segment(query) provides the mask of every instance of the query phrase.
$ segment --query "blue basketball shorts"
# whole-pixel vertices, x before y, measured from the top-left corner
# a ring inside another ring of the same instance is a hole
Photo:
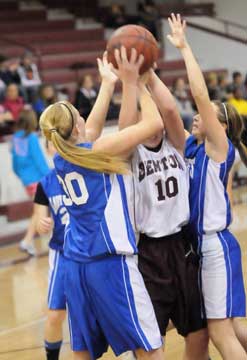
[[[246,317],[246,301],[243,277],[240,247],[236,239],[228,230],[225,230],[220,232],[209,235],[203,235],[201,242],[201,255],[202,255],[200,272],[201,278],[201,283],[204,300],[206,316],[209,319],[220,319],[236,317]]]
[[[65,264],[66,260],[61,252],[51,249],[49,251],[49,269],[48,292],[48,309],[53,310],[66,310],[65,288],[64,284],[65,280]]]
[[[70,260],[66,261],[65,290],[67,302],[71,342],[72,351],[81,351],[88,350],[93,359],[100,357],[107,350],[109,344],[117,356],[124,352],[141,348],[148,351],[162,347],[162,340],[151,301],[146,289],[141,275],[138,269],[134,256],[112,256],[88,263],[80,263]]]

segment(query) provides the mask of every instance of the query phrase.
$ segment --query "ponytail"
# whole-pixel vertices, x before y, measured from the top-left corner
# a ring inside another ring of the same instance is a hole
[[[241,159],[245,166],[247,167],[247,148],[243,142],[241,141],[240,140],[238,144],[236,144],[236,147],[239,153]]]
[[[214,101],[214,102],[218,109],[218,118],[220,122],[226,124],[227,129],[226,130],[227,135],[231,142],[236,147],[239,152],[242,161],[247,168],[247,148],[242,139],[243,134],[244,130],[244,125],[242,116],[238,112],[234,106],[228,103],[222,103],[219,101]]]
[[[56,103],[48,107],[42,114],[40,118],[40,127],[47,140],[52,142],[60,156],[71,163],[94,171],[105,173],[115,173],[124,174],[128,173],[127,169],[127,165],[124,161],[117,157],[111,156],[104,152],[89,149],[73,145],[68,139],[73,136],[71,134],[73,129],[72,126],[74,124],[75,120],[78,115],[76,110],[68,101],[63,103]]]

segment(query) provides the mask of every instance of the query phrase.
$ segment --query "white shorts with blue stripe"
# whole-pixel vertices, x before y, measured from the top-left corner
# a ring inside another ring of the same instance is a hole
[[[246,317],[246,302],[241,261],[241,252],[240,247],[236,239],[227,229],[223,231],[209,235],[203,235],[201,243],[201,253],[202,257],[201,266],[201,278],[202,292],[204,297],[205,309],[207,319],[220,319],[236,317]]]
[[[64,264],[66,260],[61,252],[56,250],[50,249],[49,252],[49,268],[48,291],[48,309],[53,310],[66,310],[65,287],[64,283],[65,279],[65,268]]]

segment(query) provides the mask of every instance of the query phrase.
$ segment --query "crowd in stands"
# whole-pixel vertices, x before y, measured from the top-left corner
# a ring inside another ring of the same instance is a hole
[[[235,106],[239,113],[243,116],[245,124],[247,124],[247,74],[244,80],[242,73],[237,71],[232,73],[232,81],[228,81],[226,74],[222,74],[218,75],[213,72],[209,73],[206,79],[209,95],[211,100],[219,100],[223,102],[228,102]],[[179,77],[174,82],[172,91],[176,99],[178,108],[180,112],[182,118],[184,122],[185,128],[189,130],[196,110],[194,105],[191,101],[191,97],[184,79]]]
[[[46,84],[42,83],[40,73],[31,53],[27,51],[19,61],[6,59],[5,57],[0,55],[0,136],[13,132],[20,117],[21,112],[25,109],[33,109],[38,119],[45,108],[56,101],[68,100],[72,101],[83,117],[87,119],[96,99],[99,89],[100,79],[95,79],[90,75],[83,76],[78,82],[77,88],[75,94],[71,95],[67,89],[58,89],[52,84]],[[119,104],[112,101],[109,108],[108,119],[117,119],[119,111]]]

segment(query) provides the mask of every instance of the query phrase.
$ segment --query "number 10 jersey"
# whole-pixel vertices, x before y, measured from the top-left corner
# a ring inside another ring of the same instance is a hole
[[[184,159],[164,136],[160,150],[156,152],[149,149],[142,145],[138,146],[133,154],[132,161],[133,181],[134,187],[133,191],[134,197],[134,219],[136,231],[143,233],[151,237],[161,237],[176,233],[180,231],[182,226],[188,223],[190,214],[189,207],[189,177],[186,165]]]

